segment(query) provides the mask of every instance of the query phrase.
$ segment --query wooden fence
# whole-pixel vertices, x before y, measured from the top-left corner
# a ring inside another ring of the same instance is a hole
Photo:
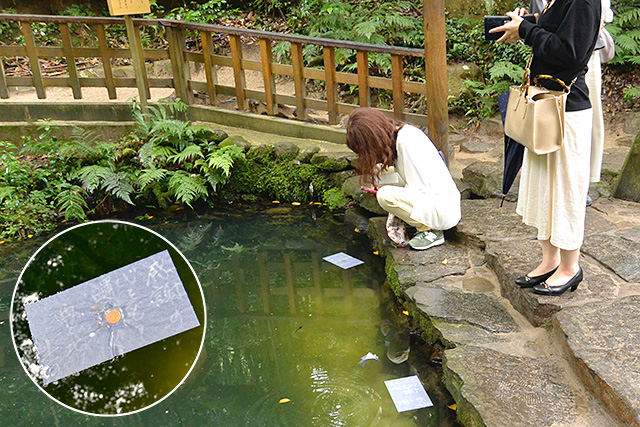
[[[426,124],[426,116],[405,111],[405,93],[425,95],[429,100],[429,111],[442,112],[444,103],[445,114],[438,113],[434,118],[445,123],[429,122],[430,135],[440,149],[446,144],[446,66],[437,68],[427,55],[427,70],[434,75],[425,82],[411,81],[404,75],[403,60],[407,57],[425,57],[425,50],[351,42],[214,25],[189,23],[176,20],[23,15],[0,14],[0,23],[18,22],[25,42],[24,46],[0,45],[0,57],[26,57],[29,61],[32,76],[9,76],[5,74],[4,61],[0,61],[0,98],[9,98],[9,87],[34,87],[39,99],[46,99],[45,87],[71,87],[74,99],[82,99],[82,87],[105,87],[110,99],[117,99],[117,88],[137,87],[143,105],[150,96],[150,88],[174,88],[178,97],[188,104],[194,103],[194,91],[205,92],[211,105],[220,106],[220,95],[235,96],[238,110],[247,110],[249,98],[263,102],[269,115],[278,114],[278,104],[295,106],[298,120],[306,120],[308,109],[326,111],[330,124],[337,124],[340,114],[348,114],[359,106],[370,106],[372,88],[390,90],[393,100],[393,109],[384,111],[395,118],[422,125]],[[37,46],[33,26],[41,23],[56,24],[60,32],[61,46]],[[167,49],[144,49],[140,32],[144,26],[166,29]],[[93,28],[97,37],[97,47],[73,46],[69,25],[78,25]],[[368,56],[373,52],[390,55],[392,68],[390,77],[370,76]],[[128,49],[110,47],[104,27],[126,24],[129,43]],[[84,77],[79,74],[75,63],[81,58],[100,58],[104,72],[104,77]],[[336,71],[336,49],[348,49],[356,52],[357,72],[353,73]],[[59,77],[44,76],[39,62],[39,58],[65,58],[67,74]],[[170,59],[172,76],[162,78],[148,76],[144,61]],[[321,47],[323,54],[323,67],[313,68],[304,65],[303,48],[307,44]],[[425,17],[425,36],[432,40],[433,50],[444,52],[444,8],[442,8],[442,27],[435,32]],[[115,77],[111,66],[117,59],[131,59],[135,68],[135,78]],[[349,104],[339,101],[338,84],[355,85],[358,89],[358,104]],[[272,50],[274,42],[289,42],[291,64],[274,62]],[[257,40],[260,50],[260,61],[243,58],[242,39]],[[308,97],[306,91],[306,80],[324,81],[326,96],[322,99]],[[249,89],[245,83],[245,70],[252,70],[262,73],[264,90]],[[276,79],[279,75],[293,78],[295,95],[276,93]],[[234,86],[226,86],[218,83],[217,75],[219,67],[229,67],[233,70]],[[214,50],[214,38],[227,37],[229,55],[218,54]],[[207,81],[195,81],[191,75],[192,63],[202,64]],[[196,51],[186,47],[185,31],[196,32],[199,38]],[[442,82],[445,86],[442,97]],[[433,55],[437,59],[443,55]]]

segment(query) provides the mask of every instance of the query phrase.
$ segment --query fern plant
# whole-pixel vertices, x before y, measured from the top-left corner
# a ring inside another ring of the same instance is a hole
[[[610,64],[629,64],[640,65],[640,0],[627,0],[614,3],[615,11],[614,21],[606,26],[613,38],[616,46],[616,53]]]
[[[68,183],[61,184],[61,190],[55,199],[59,210],[64,212],[66,221],[75,220],[80,222],[88,220],[86,212],[89,208],[86,200],[87,194],[85,190],[82,187]]]

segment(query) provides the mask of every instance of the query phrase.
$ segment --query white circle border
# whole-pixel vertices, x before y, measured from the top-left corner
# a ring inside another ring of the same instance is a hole
[[[91,221],[75,225],[56,234],[39,247],[37,251],[33,254],[23,268],[17,280],[12,294],[9,320],[11,337],[14,349],[21,365],[25,373],[34,384],[39,388],[41,392],[52,400],[64,407],[71,410],[85,415],[103,417],[116,417],[132,415],[139,412],[146,410],[158,404],[167,398],[177,390],[186,380],[192,372],[196,365],[200,357],[205,340],[207,325],[207,307],[202,287],[198,277],[189,261],[175,245],[166,238],[157,232],[142,225],[126,221],[106,219]],[[190,269],[197,282],[202,300],[204,316],[203,323],[203,330],[201,342],[198,352],[189,370],[173,389],[164,396],[153,403],[144,407],[130,412],[115,414],[105,414],[88,412],[75,408],[64,403],[55,398],[43,389],[34,378],[30,375],[20,357],[15,340],[13,330],[13,309],[16,292],[24,272],[41,250],[58,237],[76,228],[98,223],[117,223],[140,228],[155,235],[171,246],[183,259]]]

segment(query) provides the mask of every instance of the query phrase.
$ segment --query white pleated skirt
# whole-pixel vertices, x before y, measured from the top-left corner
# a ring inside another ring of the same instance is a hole
[[[586,208],[586,198],[589,186],[591,149],[592,117],[592,109],[565,113],[565,137],[562,149],[548,155],[537,155],[525,149],[516,212],[521,215],[525,224],[535,227],[538,231],[537,240],[549,240],[552,245],[564,250],[572,250],[579,249],[583,243]]]

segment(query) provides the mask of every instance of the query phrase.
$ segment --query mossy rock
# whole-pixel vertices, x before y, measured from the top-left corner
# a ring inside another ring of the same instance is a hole
[[[276,199],[283,201],[306,203],[312,201],[320,201],[319,196],[332,187],[327,173],[321,170],[316,166],[308,164],[301,164],[292,159],[265,160],[266,155],[273,155],[273,147],[265,146],[260,153],[255,151],[248,153],[247,158],[236,162],[229,181],[224,188],[223,198],[234,200],[242,200],[245,194],[259,195],[264,198]]]
[[[352,169],[348,170],[332,173],[328,176],[331,181],[332,185],[338,188],[341,188],[345,181],[350,178],[355,176],[356,174],[355,170]]]
[[[336,172],[345,170],[352,167],[350,165],[352,156],[342,154],[328,153],[316,153],[311,157],[310,163],[317,166],[321,169],[332,172]]]
[[[297,160],[302,163],[310,163],[311,159],[314,155],[320,151],[320,149],[317,145],[312,147],[305,148],[301,150],[300,151],[296,157],[296,161]]]
[[[274,144],[274,151],[276,158],[281,159],[295,159],[299,152],[300,152],[300,148],[292,142],[281,142]]]
[[[261,145],[251,147],[247,153],[247,158],[258,162],[263,164],[267,164],[275,159],[275,147],[272,145],[261,144]]]
[[[229,137],[229,135],[225,132],[221,130],[217,130],[209,129],[209,131],[207,134],[207,139],[216,143],[219,143],[223,141]]]
[[[355,198],[362,194],[361,185],[360,181],[359,176],[353,176],[346,179],[343,183],[341,187],[342,193],[346,196],[353,198]]]
[[[477,81],[483,81],[483,74],[482,70],[478,65],[471,63],[458,63],[447,66],[448,94],[450,101],[456,101],[462,98],[466,95],[471,95],[471,90],[465,83],[466,80]]]
[[[247,141],[244,137],[238,136],[232,136],[234,137],[229,137],[225,139],[219,143],[219,147],[221,148],[232,145],[236,145],[240,147],[245,151],[249,149],[251,147],[251,143]]]
[[[636,202],[640,202],[640,133],[638,133],[628,153],[623,167],[613,196],[623,199]]]
[[[494,196],[498,196],[502,194],[502,172],[500,164],[493,162],[485,162],[477,161],[464,168],[462,172],[462,181],[470,187],[471,193],[483,198],[488,198]]]
[[[324,192],[323,197],[324,202],[326,203],[331,211],[336,211],[345,208],[349,202],[349,201],[343,194],[340,189],[336,188],[332,188]]]

